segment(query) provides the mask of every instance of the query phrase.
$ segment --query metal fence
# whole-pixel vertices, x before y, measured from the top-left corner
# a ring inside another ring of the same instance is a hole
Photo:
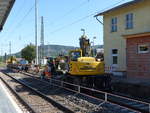
[[[102,91],[97,90],[92,88],[89,88],[82,86],[74,84],[59,80],[53,79],[51,78],[49,81],[51,85],[52,85],[63,88],[70,91],[75,92],[75,93],[83,95],[94,99],[102,101],[103,102],[99,104],[98,107],[102,105],[107,102],[108,103],[114,104],[118,105],[123,108],[127,108],[129,109],[137,112],[138,111],[148,113],[146,112],[150,113],[150,103],[145,102],[122,96],[121,96],[114,94]],[[90,94],[86,93],[84,92],[90,92]]]

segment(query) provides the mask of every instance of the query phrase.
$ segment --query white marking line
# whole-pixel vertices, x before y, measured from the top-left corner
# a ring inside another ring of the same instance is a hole
[[[6,95],[9,99],[13,105],[15,109],[18,113],[23,113],[23,112],[19,107],[17,104],[12,98],[8,92],[8,91],[6,87],[7,86],[3,86],[5,85],[1,82],[3,81],[0,81],[0,84],[2,88],[5,92]]]

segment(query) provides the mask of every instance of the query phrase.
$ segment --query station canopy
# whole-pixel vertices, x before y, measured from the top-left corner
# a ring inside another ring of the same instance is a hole
[[[10,12],[15,1],[16,0],[0,0],[0,32],[2,30],[8,16]]]

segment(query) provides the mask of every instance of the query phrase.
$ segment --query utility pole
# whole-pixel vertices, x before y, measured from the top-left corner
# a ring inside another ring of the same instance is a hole
[[[94,46],[94,41],[96,38],[97,37],[93,37],[93,48]]]
[[[36,53],[36,58],[35,62],[37,66],[39,64],[38,59],[38,32],[37,34],[38,28],[38,22],[37,24],[38,20],[38,13],[37,9],[38,11],[37,4],[37,0],[35,0],[35,39]]]
[[[9,43],[9,54],[11,58],[11,40]]]
[[[3,62],[3,50],[1,46],[1,62]]]
[[[94,42],[94,41],[96,38],[97,37],[93,37],[93,56],[95,56],[95,52],[94,45],[95,47]]]
[[[47,48],[46,52],[47,54],[46,55],[47,57],[50,56],[50,44],[51,43],[47,42]]]
[[[41,20],[41,40],[40,53],[40,60],[41,62],[40,61],[41,64],[45,62],[43,62],[44,54],[44,20],[42,15]]]
[[[3,53],[3,44],[0,45],[2,45],[1,48],[1,53],[2,63],[4,61],[3,58],[4,58]]]
[[[7,53],[5,53],[4,60],[6,64],[7,58]]]

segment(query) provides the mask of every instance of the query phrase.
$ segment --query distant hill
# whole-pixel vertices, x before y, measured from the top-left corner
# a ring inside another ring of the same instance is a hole
[[[44,48],[44,56],[50,56],[54,57],[60,55],[58,54],[62,54],[67,55],[70,49],[71,50],[76,48],[78,47],[71,46],[57,45],[45,45]]]
[[[102,45],[95,45],[94,48],[96,49],[105,47]]]
[[[12,54],[12,56],[16,56],[17,58],[21,58],[21,52],[17,52],[17,53]]]
[[[62,54],[67,55],[69,50],[75,49],[79,47],[70,46],[58,45],[44,45],[44,56],[50,56],[54,57],[60,55],[58,54]],[[21,58],[21,52],[20,52],[13,54],[13,55],[19,58],[20,56]],[[94,47],[95,49],[99,48],[103,48],[103,45],[95,45]]]

